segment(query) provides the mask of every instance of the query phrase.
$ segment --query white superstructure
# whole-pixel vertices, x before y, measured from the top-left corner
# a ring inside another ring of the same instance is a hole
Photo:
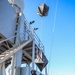
[[[24,9],[24,0],[8,0],[10,4],[14,4],[18,6],[21,10],[22,12]]]
[[[9,75],[32,75],[31,72],[36,70],[35,67],[35,65],[37,66],[40,71],[42,71],[46,66],[48,62],[48,61],[44,53],[44,47],[39,38],[34,31],[34,29],[31,29],[23,13],[24,8],[24,4],[23,0],[0,0],[1,1],[0,4],[0,75],[6,75],[6,70],[5,70],[10,64],[10,70],[8,72]],[[26,65],[25,67],[21,67],[21,64],[25,64]],[[37,75],[38,75],[41,73],[37,71],[36,71]],[[46,75],[47,73],[47,69],[45,74]]]

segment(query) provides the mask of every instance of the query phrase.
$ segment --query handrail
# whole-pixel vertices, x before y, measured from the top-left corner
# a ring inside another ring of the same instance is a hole
[[[4,39],[0,41],[0,45],[2,43],[10,40],[10,42],[12,38],[13,40],[16,36],[18,38],[19,37],[19,35],[15,35],[15,36],[13,36],[9,38]],[[20,42],[19,38],[18,40],[19,44]],[[20,36],[22,34],[21,32]]]
[[[25,41],[23,42],[19,45],[19,44],[14,47],[9,49],[7,54],[4,54],[8,51],[6,51],[0,55],[0,60],[0,64],[7,60],[9,58],[21,49],[33,40],[30,40],[26,42]],[[1,55],[5,55],[3,57]],[[9,53],[9,54],[8,55],[8,53]],[[1,57],[2,57],[2,58],[1,59]]]
[[[44,54],[44,46],[41,41],[40,39],[35,32],[31,27],[25,18],[25,23],[24,24],[26,27],[26,32],[25,32],[21,34],[26,34],[27,33],[29,37],[33,40],[35,40],[35,42],[38,47],[39,49],[40,47],[40,51],[41,49]],[[0,44],[5,41],[7,41],[14,38],[20,36],[18,35],[14,36],[13,36],[7,39],[5,39],[1,41],[0,40]],[[25,37],[27,37],[26,35]],[[22,38],[23,38],[23,37],[22,36]],[[25,39],[24,38],[24,40],[25,40]]]
[[[25,18],[25,23],[24,24],[26,28],[25,32],[26,31],[24,34],[26,34],[27,33],[31,39],[35,40],[35,42],[38,47],[38,49],[39,47],[41,51],[42,50],[44,54],[44,46],[41,41],[37,34],[35,32]]]
[[[17,36],[13,36],[9,38],[7,38],[5,39],[0,41],[0,44],[11,39],[15,38]]]

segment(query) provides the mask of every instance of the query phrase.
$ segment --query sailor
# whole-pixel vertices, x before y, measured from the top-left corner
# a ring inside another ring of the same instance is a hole
[[[37,75],[35,70],[31,70],[31,75]]]

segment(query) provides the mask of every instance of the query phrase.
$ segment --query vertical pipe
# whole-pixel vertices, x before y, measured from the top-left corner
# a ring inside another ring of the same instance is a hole
[[[2,64],[0,64],[0,75],[2,75]]]
[[[30,75],[30,64],[26,64],[26,70],[25,75]]]
[[[36,57],[37,59],[38,51],[38,47],[35,49],[37,49],[36,52]],[[36,73],[38,70],[38,68],[36,64]]]
[[[16,23],[18,27],[17,28],[16,32],[18,32],[16,34],[17,36],[15,40],[15,45],[19,43],[19,33],[20,23],[19,25],[20,20],[19,13],[17,13],[17,23]],[[17,62],[17,56],[16,58],[17,54],[17,52],[14,56],[13,63],[14,61],[14,68],[13,66],[14,70],[14,73],[11,75],[16,75],[17,68],[15,68],[17,65],[16,60]]]
[[[20,66],[22,64],[19,65],[20,61],[21,63],[22,56],[22,50],[19,51],[15,54],[13,59],[12,60],[12,66],[13,64],[11,74],[13,75],[17,75],[18,73],[17,69],[18,71],[18,68],[19,70],[18,65]],[[21,19],[19,13],[17,13],[17,21],[16,25],[17,23],[16,32],[16,36],[17,36],[15,40],[15,45],[20,44],[20,23]],[[19,61],[19,62],[18,63],[18,61]],[[13,72],[12,73],[12,71],[13,71]]]
[[[47,75],[47,65],[45,68],[45,75]]]
[[[5,66],[5,62],[3,62],[2,65],[2,75],[6,75]]]
[[[30,75],[30,64],[28,64],[28,75]]]
[[[20,20],[20,17],[18,12],[18,23],[17,34],[16,40],[15,41],[17,45],[20,41],[20,35],[19,37],[20,33],[20,22],[19,24]]]
[[[11,73],[9,74],[14,75],[14,55],[12,56],[11,65]]]
[[[33,43],[32,52],[32,70],[34,70],[34,65],[35,53],[35,41],[33,39]]]

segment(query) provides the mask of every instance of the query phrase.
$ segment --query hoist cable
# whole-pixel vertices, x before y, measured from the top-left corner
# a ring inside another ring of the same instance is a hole
[[[49,71],[50,71],[51,62],[52,52],[53,45],[54,35],[56,23],[56,18],[58,5],[58,0],[57,0],[56,5],[54,18],[53,26],[52,33],[51,45],[50,48],[51,46],[50,51],[49,62],[48,71],[48,75],[50,75]]]
[[[41,36],[41,41],[43,41],[42,38],[43,28],[42,27],[43,21],[41,16],[41,24],[40,22],[41,26],[41,30],[40,35],[41,33],[40,38]]]
[[[44,3],[46,3],[46,0],[44,0]]]

